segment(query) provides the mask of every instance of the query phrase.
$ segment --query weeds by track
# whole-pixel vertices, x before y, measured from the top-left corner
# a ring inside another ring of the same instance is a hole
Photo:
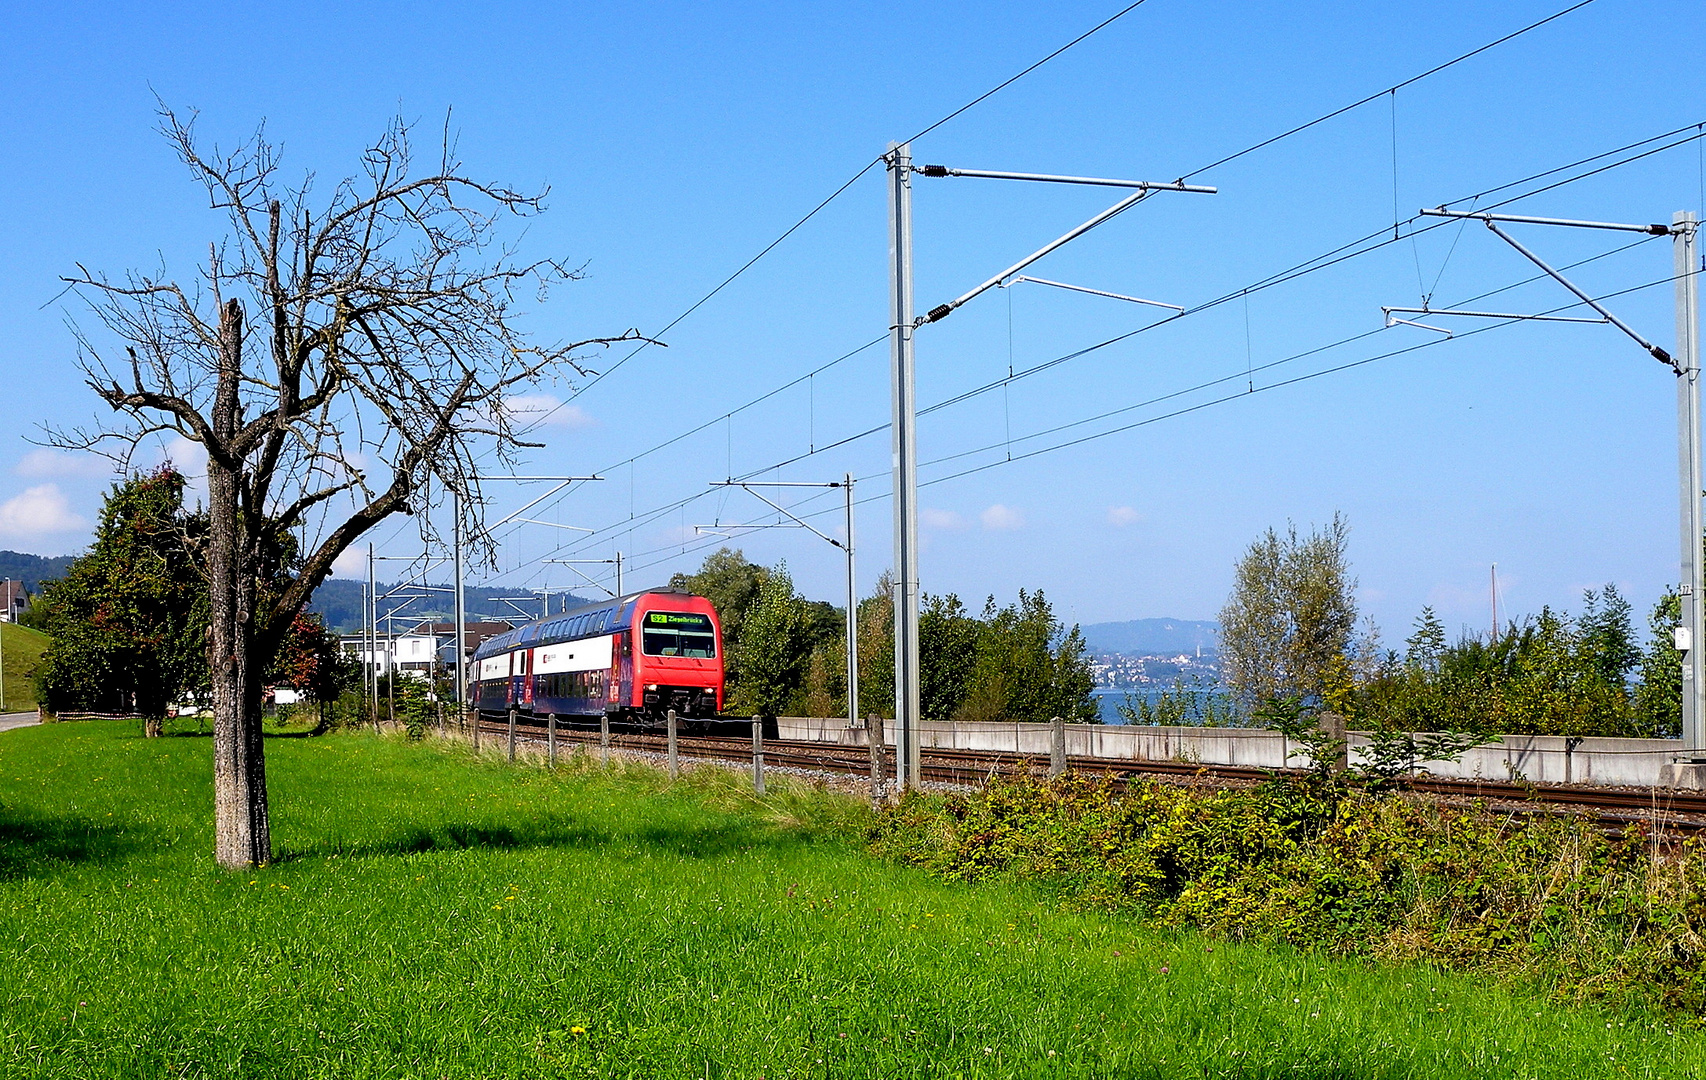
[[[1482,779],[1460,780],[1418,775],[1401,781],[1403,788],[1458,805],[1482,802],[1520,813],[1575,811],[1590,813],[1607,829],[1621,830],[1637,822],[1651,829],[1657,839],[1706,833],[1706,794],[1672,789],[1540,784]],[[1108,777],[1119,786],[1157,779],[1218,785],[1245,785],[1300,771],[1190,762],[1071,756],[1066,765],[1077,772]],[[925,781],[956,786],[976,786],[1001,773],[1044,771],[1049,765],[1048,755],[925,747],[920,756]],[[801,740],[768,739],[762,744],[766,766],[868,776],[871,771],[868,748]],[[747,736],[679,735],[676,750],[682,758],[750,761],[753,747]],[[666,752],[667,736],[626,730],[611,732],[610,745],[613,750],[659,754]],[[599,745],[599,732],[565,725],[558,727],[557,739],[566,744]],[[518,737],[535,743],[546,737],[543,724],[518,722]],[[507,722],[481,721],[481,731],[506,738]],[[894,777],[895,752],[889,747],[882,754],[883,776]]]

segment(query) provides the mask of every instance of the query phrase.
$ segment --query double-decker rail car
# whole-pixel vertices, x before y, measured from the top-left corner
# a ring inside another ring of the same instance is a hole
[[[473,655],[471,677],[478,709],[485,712],[516,711],[536,717],[594,718],[607,715],[617,721],[657,724],[671,708],[681,720],[710,721],[722,707],[724,676],[720,629],[715,609],[708,599],[681,591],[662,589],[641,592],[582,606],[526,624],[485,641]]]

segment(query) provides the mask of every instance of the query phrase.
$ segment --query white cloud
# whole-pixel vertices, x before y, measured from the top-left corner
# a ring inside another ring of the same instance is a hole
[[[920,524],[928,528],[946,530],[963,528],[966,524],[965,520],[961,515],[954,511],[929,508],[922,508],[919,513]]]
[[[163,449],[161,455],[163,461],[169,461],[181,472],[187,476],[196,475],[205,475],[207,454],[204,447],[198,442],[191,440],[180,435],[173,438]]]
[[[111,475],[114,471],[112,462],[108,459],[91,453],[75,453],[42,447],[32,450],[23,457],[14,468],[15,473],[21,476],[32,478],[65,477],[88,478],[101,478]]]
[[[332,577],[366,580],[368,572],[365,548],[352,547],[344,550],[334,561],[331,572]]]
[[[87,526],[87,522],[72,511],[68,501],[55,484],[50,483],[31,488],[0,504],[0,535],[23,537],[37,537],[80,530]]]
[[[525,425],[538,424],[576,429],[594,426],[598,422],[577,405],[565,404],[557,397],[548,394],[513,395],[505,400],[505,407],[514,422]]]
[[[208,500],[206,473],[207,454],[205,448],[199,442],[177,435],[159,449],[160,464],[169,463],[186,478],[185,501],[187,505],[206,504]]]
[[[1010,531],[1022,528],[1026,521],[1019,510],[1000,504],[994,504],[980,513],[980,520],[985,530],[1000,531]]]
[[[1142,521],[1142,515],[1131,506],[1117,506],[1109,508],[1107,515],[1108,523],[1119,528],[1133,525]]]

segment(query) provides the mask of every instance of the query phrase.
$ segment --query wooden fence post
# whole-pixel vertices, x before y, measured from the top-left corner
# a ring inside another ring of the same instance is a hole
[[[755,715],[752,719],[753,777],[754,791],[759,795],[765,795],[765,785],[763,751],[763,717]]]
[[[548,758],[550,767],[555,769],[557,761],[557,714],[552,713],[548,715]]]
[[[601,716],[600,740],[601,752],[601,764],[608,765],[610,754],[610,721],[608,711]]]
[[[508,712],[508,760],[513,764],[516,756],[516,741],[518,709],[511,707]]]
[[[880,805],[883,799],[885,742],[882,717],[873,713],[866,717],[866,728],[869,751],[871,798],[873,805]]]
[[[667,713],[667,747],[668,775],[672,781],[678,779],[680,774],[678,758],[677,735],[678,726],[676,710],[670,709]]]
[[[1050,763],[1048,775],[1052,778],[1062,775],[1066,768],[1066,738],[1064,717],[1056,716],[1051,719]]]

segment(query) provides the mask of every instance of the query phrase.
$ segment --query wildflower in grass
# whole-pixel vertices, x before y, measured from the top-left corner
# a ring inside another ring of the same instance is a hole
[[[578,1036],[586,1034],[586,1029],[579,1025],[571,1027],[570,1031],[571,1035]]]

